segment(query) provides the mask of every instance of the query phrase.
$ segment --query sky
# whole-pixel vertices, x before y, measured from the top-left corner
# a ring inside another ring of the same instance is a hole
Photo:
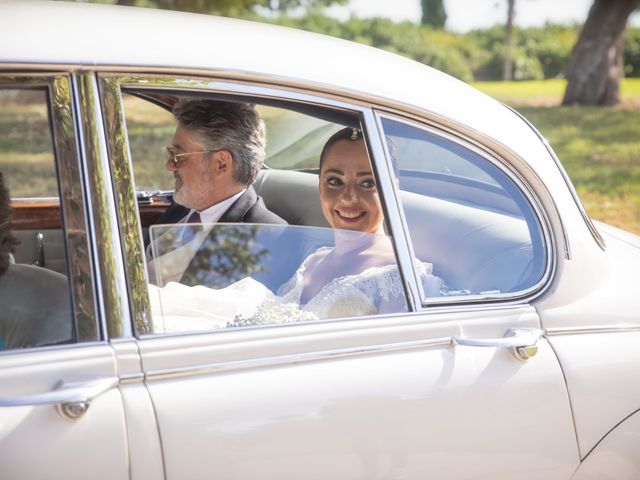
[[[583,23],[586,19],[593,0],[516,0],[516,14],[515,21],[518,26],[541,26],[548,21],[559,23]],[[458,32],[465,32],[471,29],[489,27],[497,23],[505,23],[507,0],[444,0],[446,10],[448,15],[446,29]],[[407,20],[418,23],[421,17],[421,0],[349,0],[347,6],[335,6],[326,10],[327,13],[341,19],[347,19],[351,13],[359,17],[370,17],[377,16],[386,17],[396,21]],[[631,24],[640,27],[640,12],[635,12],[631,18]]]

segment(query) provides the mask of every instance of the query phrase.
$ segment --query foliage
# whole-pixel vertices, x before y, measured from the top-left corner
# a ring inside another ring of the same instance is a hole
[[[444,5],[442,0],[421,0],[422,12],[422,17],[421,22],[423,25],[438,29],[444,29],[447,17]]]
[[[349,0],[116,0],[115,3],[121,5],[147,7],[155,7],[164,9],[200,13],[205,13],[229,16],[246,16],[255,13],[256,9],[262,9],[275,12],[286,13],[298,9],[311,10],[337,4],[344,4]],[[114,3],[113,0],[87,0],[98,3]]]
[[[437,29],[416,25],[409,22],[395,23],[385,18],[364,19],[353,17],[344,23],[319,13],[312,13],[300,18],[283,17],[271,20],[278,24],[310,31],[336,36],[393,52],[431,66],[466,81],[474,80],[474,71],[485,59],[483,52],[471,43],[465,41],[462,36]]]
[[[408,22],[397,23],[385,18],[361,18],[353,17],[343,22],[316,11],[301,17],[262,18],[261,20],[350,40],[380,48],[405,56],[443,71],[464,81],[501,80],[505,37],[505,28],[500,25],[485,29],[474,30],[462,35]],[[514,63],[514,79],[519,80],[534,80],[564,78],[572,48],[578,37],[580,25],[569,25],[548,24],[542,27],[514,28],[515,41],[512,56]],[[626,76],[640,76],[640,28],[628,28],[625,53]]]
[[[193,11],[240,17],[302,29],[358,42],[400,54],[443,71],[464,81],[481,81],[500,80],[502,76],[505,36],[504,25],[496,25],[490,28],[474,30],[464,34],[449,32],[442,29],[446,16],[442,0],[422,0],[423,7],[438,12],[442,4],[442,12],[429,17],[440,19],[435,27],[427,25],[418,25],[407,21],[397,23],[385,18],[361,18],[353,17],[344,22],[322,14],[322,8],[334,4],[347,4],[349,0],[82,0],[104,3],[125,3],[141,6]],[[572,48],[578,37],[581,25],[562,25],[549,23],[542,27],[523,28],[514,26],[513,78],[517,80],[539,80],[565,77]],[[629,77],[640,77],[640,28],[627,28],[626,33],[626,43],[624,57],[625,75]],[[288,15],[305,11],[305,15]]]
[[[640,77],[640,28],[628,28],[626,32],[626,37],[624,57],[625,73],[625,77]]]
[[[528,28],[524,29],[515,27],[514,31],[515,47],[512,53],[514,64],[514,80],[536,80],[563,76],[572,47],[577,38],[577,27],[549,24],[544,27]],[[477,45],[488,54],[488,59],[474,73],[474,79],[479,80],[496,80],[501,79],[503,55],[505,39],[505,32],[503,26],[495,26],[489,29],[475,30],[465,35],[465,39]]]

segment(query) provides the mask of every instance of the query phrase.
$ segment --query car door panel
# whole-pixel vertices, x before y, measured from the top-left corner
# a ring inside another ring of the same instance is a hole
[[[112,349],[106,345],[88,346],[15,353],[9,352],[0,356],[0,460],[3,478],[20,479],[46,478],[51,479],[82,479],[88,476],[98,479],[129,479],[126,437],[126,427],[121,396],[117,388],[109,389],[92,400],[86,413],[75,419],[66,418],[56,409],[56,404],[11,406],[12,402],[20,397],[53,393],[60,382],[88,382],[94,380],[112,379],[116,376]]]
[[[516,309],[517,313],[496,311],[468,318],[457,327],[447,321],[426,323],[424,316],[396,317],[383,328],[374,328],[375,321],[350,322],[203,335],[146,340],[141,343],[141,353],[157,415],[168,478],[200,478],[213,470],[225,478],[423,478],[426,472],[433,478],[569,478],[579,462],[566,388],[555,355],[544,338],[539,343],[539,353],[528,362],[517,361],[507,349],[452,346],[451,335],[502,336],[506,325],[535,326],[537,316],[529,309]]]
[[[640,459],[638,455],[640,448],[640,412],[635,412],[604,437],[594,448],[582,462],[573,479],[578,480],[598,480],[605,479],[628,480],[640,478]]]
[[[608,432],[636,410],[640,396],[640,383],[632,380],[640,377],[638,366],[640,362],[640,331],[612,331],[604,333],[557,334],[550,337],[550,343],[556,352],[565,375],[574,415],[581,457],[585,457]],[[611,365],[616,365],[616,375],[611,375]]]

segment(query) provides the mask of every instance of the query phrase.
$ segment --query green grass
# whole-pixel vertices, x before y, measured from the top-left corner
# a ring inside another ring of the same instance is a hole
[[[474,82],[470,84],[485,93],[511,106],[559,106],[561,102],[566,86],[566,81],[562,79],[552,79],[554,80],[499,82]],[[623,79],[620,90],[622,104],[640,106],[640,78]]]
[[[565,80],[553,80],[534,82],[481,82],[474,84],[475,87],[517,109],[531,121],[549,141],[571,178],[589,214],[594,218],[640,234],[640,78],[625,79],[621,87],[622,105],[614,107],[559,107],[565,86]]]

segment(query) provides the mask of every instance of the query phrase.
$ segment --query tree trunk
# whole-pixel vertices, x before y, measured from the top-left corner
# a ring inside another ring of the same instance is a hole
[[[612,105],[619,102],[619,85],[623,75],[623,61],[624,35],[628,18],[632,11],[640,5],[640,0],[594,0],[587,19],[578,39],[572,51],[567,78],[567,85],[562,105]]]
[[[508,0],[508,9],[507,20],[505,30],[505,50],[503,64],[503,81],[509,81],[513,79],[513,68],[512,53],[514,41],[513,28],[515,13],[515,0]]]

